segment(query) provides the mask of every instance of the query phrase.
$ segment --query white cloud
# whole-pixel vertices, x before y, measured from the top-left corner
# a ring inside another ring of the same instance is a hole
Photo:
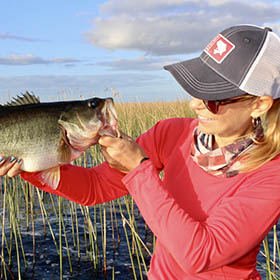
[[[0,39],[7,40],[15,40],[29,42],[44,42],[45,40],[38,39],[34,38],[31,38],[20,36],[7,33],[3,33],[1,34],[0,35]]]
[[[22,54],[24,55],[18,54],[11,54],[7,56],[0,56],[0,65],[24,65],[43,64],[55,64],[53,63],[62,64],[80,62],[79,60],[72,58],[62,58],[46,59],[30,54]]]
[[[101,8],[101,16],[92,20],[93,28],[84,34],[84,39],[91,44],[95,46],[112,50],[120,49],[129,50],[138,50],[147,54],[156,55],[186,54],[202,50],[207,43],[219,32],[227,27],[238,24],[246,23],[250,24],[263,25],[264,22],[275,24],[279,20],[280,8],[280,4],[272,1],[263,1],[241,0],[237,1],[225,0],[209,0],[199,1],[175,0],[171,1],[161,0],[124,0],[116,1],[112,0],[105,3]]]
[[[169,64],[174,63],[174,58],[170,59],[166,58],[157,58],[151,57],[141,56],[134,59],[117,59],[113,61],[109,61],[101,62],[97,63],[97,65],[110,67],[110,70],[125,71],[151,71],[162,70],[163,66]]]
[[[142,1],[136,0],[133,1],[129,0],[111,0],[104,3],[100,8],[101,13],[108,14],[134,14],[132,15],[141,14],[150,14],[159,11],[163,12],[164,11],[171,12],[169,11],[174,11],[178,8],[190,7],[192,5],[200,5],[200,3],[205,1],[197,0],[140,0]]]
[[[157,55],[166,55],[192,52],[197,50],[201,47],[201,43],[205,45],[210,38],[209,35],[205,38],[201,37],[201,32],[208,32],[212,25],[210,22],[207,27],[197,26],[193,21],[199,18],[203,21],[205,17],[201,14],[197,14],[193,15],[185,13],[177,16],[170,16],[163,18],[159,16],[150,17],[145,19],[141,18],[136,19],[129,16],[123,15],[117,18],[103,19],[94,20],[95,29],[85,34],[85,39],[93,45],[113,50],[117,49],[138,50],[143,51],[148,54]]]
[[[265,23],[264,26],[268,26],[272,28],[272,30],[280,35],[280,24],[277,24]]]
[[[209,0],[208,2],[210,7],[211,6],[218,6],[230,3],[230,2],[234,2],[231,0]]]

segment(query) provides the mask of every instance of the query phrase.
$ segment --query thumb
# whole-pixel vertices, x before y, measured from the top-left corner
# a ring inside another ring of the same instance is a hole
[[[99,139],[98,143],[102,146],[108,147],[109,146],[113,146],[119,139],[114,137],[108,136],[103,136]]]
[[[119,138],[122,139],[130,141],[135,139],[133,139],[133,138],[124,133],[120,131],[119,130],[120,135]]]

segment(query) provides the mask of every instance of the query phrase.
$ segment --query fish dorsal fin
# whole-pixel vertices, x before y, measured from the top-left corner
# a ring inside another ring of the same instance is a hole
[[[13,100],[4,105],[5,106],[17,106],[31,104],[36,104],[40,103],[40,101],[39,97],[36,96],[32,93],[31,95],[27,90],[26,93],[21,96],[13,97]]]

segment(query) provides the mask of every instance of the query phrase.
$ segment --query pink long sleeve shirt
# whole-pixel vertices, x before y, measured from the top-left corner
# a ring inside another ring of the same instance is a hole
[[[208,174],[195,163],[190,156],[190,146],[193,132],[198,120],[178,118],[165,120],[160,122],[147,132],[139,137],[137,141],[150,158],[126,175],[111,168],[105,163],[90,169],[69,165],[61,166],[61,180],[57,190],[53,190],[47,186],[40,184],[37,178],[38,173],[30,173],[22,172],[22,177],[41,189],[60,195],[81,204],[92,205],[115,199],[129,193],[133,196],[146,222],[157,237],[156,249],[152,258],[148,278],[152,280],[162,280],[225,279],[229,280],[240,279],[262,279],[256,269],[256,259],[261,242],[272,227],[278,220],[280,212],[280,156],[254,171],[237,175],[230,178],[221,178]],[[162,181],[158,175],[163,169],[164,175]]]

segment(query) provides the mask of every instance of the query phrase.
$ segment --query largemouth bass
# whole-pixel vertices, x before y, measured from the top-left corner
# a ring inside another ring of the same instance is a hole
[[[117,127],[117,117],[112,98],[100,99],[102,98],[94,98],[78,101],[55,102],[47,103],[40,103],[39,99],[28,92],[21,97],[13,98],[15,100],[5,105],[0,105],[0,154],[7,157],[12,156],[22,159],[21,169],[30,172],[42,171],[40,174],[42,183],[56,189],[60,179],[59,166],[70,162],[79,157],[91,146],[97,143],[100,136],[106,134],[112,136],[117,136],[118,132]]]

